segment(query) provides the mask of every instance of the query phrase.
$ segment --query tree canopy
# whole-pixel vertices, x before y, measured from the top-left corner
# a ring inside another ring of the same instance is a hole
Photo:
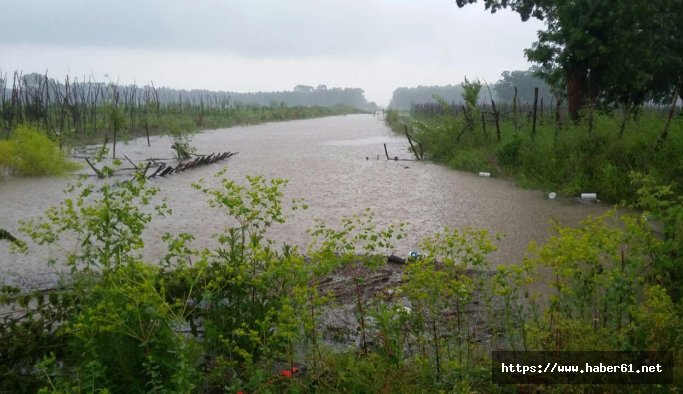
[[[513,101],[515,86],[518,90],[517,100],[521,103],[531,103],[534,99],[534,88],[539,87],[539,100],[544,98],[546,103],[550,103],[552,99],[551,87],[542,80],[535,76],[532,70],[503,71],[499,80],[490,86],[495,100],[508,101]],[[435,86],[401,87],[394,90],[389,108],[403,110],[410,109],[414,104],[436,103],[435,97],[440,97],[448,103],[463,103],[465,92],[461,83],[457,85]],[[481,99],[488,96],[488,91],[484,91]]]
[[[499,100],[511,102],[515,94],[514,89],[517,88],[517,98],[518,102],[533,102],[534,98],[534,88],[539,87],[539,100],[544,98],[546,103],[550,103],[552,99],[552,95],[550,87],[541,79],[535,76],[533,71],[529,70],[525,71],[519,70],[513,71],[504,71],[501,75],[501,79],[492,87]]]
[[[567,93],[570,116],[576,119],[582,106],[600,101],[605,103],[638,104],[650,99],[660,101],[665,97],[671,97],[672,92],[683,84],[683,45],[680,40],[683,23],[683,0],[642,0],[613,2],[593,0],[483,0],[486,9],[494,13],[501,9],[508,8],[520,14],[523,21],[533,17],[545,21],[546,29],[538,31],[538,39],[525,53],[528,59],[536,64],[536,70],[551,86]],[[459,8],[478,0],[456,0]]]
[[[389,108],[396,109],[410,109],[413,104],[419,104],[435,102],[434,96],[442,97],[447,102],[458,102],[462,101],[463,88],[459,85],[448,85],[446,86],[430,86],[406,87],[400,87],[394,90]]]

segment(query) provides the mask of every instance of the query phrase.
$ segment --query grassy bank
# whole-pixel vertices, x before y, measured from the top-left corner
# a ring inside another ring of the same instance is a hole
[[[668,135],[661,139],[667,120],[667,110],[642,109],[636,114],[623,114],[618,111],[586,113],[581,122],[557,121],[554,113],[538,111],[534,133],[533,114],[530,107],[511,113],[511,105],[499,104],[499,119],[497,131],[494,111],[490,106],[477,108],[466,115],[462,109],[449,107],[400,114],[394,111],[387,112],[386,124],[402,134],[404,123],[408,124],[414,138],[422,144],[426,158],[442,163],[456,169],[476,172],[485,171],[495,175],[512,177],[522,186],[542,189],[568,195],[576,195],[582,192],[597,192],[600,199],[611,202],[634,201],[634,190],[630,182],[630,174],[634,172],[648,175],[661,184],[670,184],[676,192],[683,193],[683,116],[676,114],[668,127]]]
[[[147,208],[157,190],[148,186],[144,175],[118,185],[76,184],[72,198],[21,225],[21,237],[72,252],[62,262],[70,268],[69,279],[53,290],[32,292],[5,286],[0,289],[1,311],[12,311],[0,316],[0,392],[159,392],[238,393],[310,392],[405,393],[432,392],[517,392],[537,389],[542,392],[639,392],[671,392],[682,386],[683,348],[680,259],[683,254],[680,225],[683,221],[683,200],[648,177],[640,177],[637,196],[648,216],[659,218],[665,225],[663,235],[656,236],[645,216],[623,217],[620,225],[608,216],[588,220],[579,228],[556,227],[555,234],[547,244],[534,246],[528,258],[514,266],[492,268],[487,255],[496,249],[496,237],[477,229],[445,229],[425,237],[420,246],[425,257],[409,260],[402,268],[402,279],[379,291],[365,291],[378,285],[366,279],[387,264],[381,254],[393,252],[393,242],[406,232],[402,224],[378,228],[369,210],[341,219],[338,225],[318,222],[309,232],[313,239],[305,254],[288,245],[276,249],[268,240],[268,229],[308,206],[302,201],[283,202],[284,180],[253,176],[237,182],[218,172],[216,187],[195,183],[198,198],[205,197],[209,206],[223,211],[233,225],[217,234],[215,247],[196,251],[192,246],[193,234],[167,234],[155,242],[166,244],[167,252],[159,261],[142,261],[142,231],[155,217],[172,215],[164,204]],[[668,350],[676,361],[675,385],[623,386],[554,386],[498,385],[492,382],[491,355],[492,350]],[[328,291],[341,271],[352,288]],[[350,322],[333,328],[328,322],[340,314]],[[538,292],[540,283],[548,290]]]
[[[270,107],[248,106],[220,109],[183,108],[176,106],[166,106],[156,115],[148,116],[147,121],[143,118],[130,122],[122,122],[120,138],[125,139],[140,138],[155,135],[164,135],[173,130],[179,130],[185,132],[193,132],[210,129],[223,128],[244,125],[252,125],[270,122],[304,119],[359,113],[363,112],[347,106],[323,107]],[[107,118],[103,117],[85,128],[81,133],[77,133],[73,129],[65,140],[68,145],[75,146],[101,143],[106,136],[111,141],[113,134],[113,128]]]

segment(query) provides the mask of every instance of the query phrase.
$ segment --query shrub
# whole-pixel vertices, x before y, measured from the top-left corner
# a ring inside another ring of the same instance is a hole
[[[12,172],[17,170],[17,159],[15,149],[15,143],[12,141],[2,140],[0,143],[0,169],[4,168]]]
[[[168,131],[168,135],[171,141],[171,147],[174,151],[175,155],[178,160],[186,160],[190,158],[192,153],[196,151],[195,147],[191,145],[192,138],[191,133],[192,126],[174,119],[173,121],[168,122],[166,126]]]
[[[521,160],[521,156],[520,152],[523,144],[522,140],[517,134],[511,140],[506,142],[498,148],[496,153],[496,157],[499,163],[504,166],[514,167],[520,164]]]
[[[11,172],[15,172],[22,175],[32,176],[47,175],[59,175],[79,167],[77,165],[67,160],[54,142],[47,137],[44,133],[37,129],[27,126],[20,126],[13,131],[10,141],[0,141],[0,166],[9,168]]]

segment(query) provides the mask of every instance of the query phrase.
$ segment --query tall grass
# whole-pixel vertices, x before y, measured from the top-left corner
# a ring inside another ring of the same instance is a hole
[[[633,190],[629,182],[629,173],[636,172],[650,175],[661,184],[672,184],[679,192],[683,190],[683,117],[678,115],[671,121],[669,137],[658,146],[659,137],[667,119],[661,111],[645,109],[636,116],[629,116],[621,133],[623,117],[620,113],[595,112],[592,116],[586,116],[578,123],[568,122],[556,123],[553,114],[548,112],[537,120],[535,142],[531,137],[531,116],[517,114],[516,122],[510,113],[502,115],[500,143],[495,136],[495,126],[490,109],[482,108],[484,118],[474,122],[474,128],[468,129],[463,115],[452,112],[444,115],[426,116],[414,111],[409,119],[400,120],[396,113],[387,114],[387,123],[393,127],[398,121],[406,121],[414,130],[414,135],[422,144],[426,157],[461,170],[491,172],[496,175],[513,177],[523,186],[552,190],[567,195],[575,195],[581,192],[597,192],[602,200],[613,202],[632,201]]]

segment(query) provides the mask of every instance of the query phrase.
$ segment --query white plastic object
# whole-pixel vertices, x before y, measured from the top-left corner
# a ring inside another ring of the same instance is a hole
[[[548,196],[549,199],[555,199],[556,197],[557,196],[555,192],[550,192]]]
[[[479,172],[479,176],[482,177],[489,177],[492,175],[488,172]]]
[[[581,193],[581,199],[586,200],[597,200],[597,194],[595,193]]]

